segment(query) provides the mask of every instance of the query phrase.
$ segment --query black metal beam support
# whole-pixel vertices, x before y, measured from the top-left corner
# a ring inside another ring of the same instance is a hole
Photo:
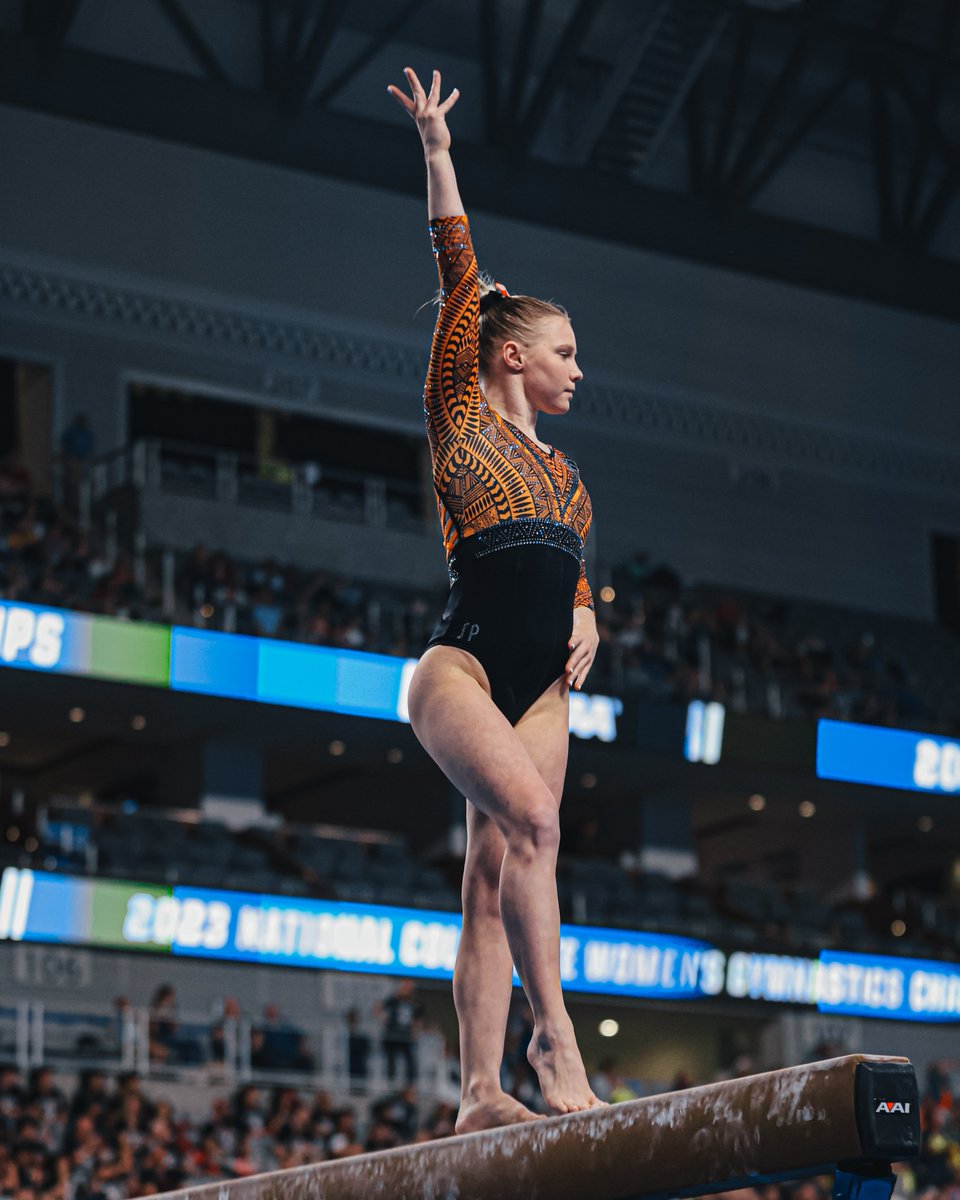
[[[871,71],[865,81],[870,98],[872,144],[874,179],[877,210],[877,236],[884,241],[896,240],[899,228],[897,212],[890,115],[888,94],[876,71]]]
[[[286,37],[282,57],[282,69],[279,76],[279,81],[291,78],[295,72],[301,44],[307,29],[309,0],[292,0],[287,18]]]
[[[788,136],[783,139],[776,150],[750,180],[746,181],[737,194],[738,203],[747,206],[783,165],[853,82],[853,77],[847,73],[840,77],[813,103]]]
[[[276,91],[278,78],[277,62],[278,54],[278,39],[276,19],[276,8],[273,0],[260,0],[261,71],[261,85],[264,91],[271,93]]]
[[[315,22],[306,44],[293,72],[284,97],[288,111],[298,111],[303,107],[323,60],[346,10],[349,0],[325,0]]]
[[[541,76],[539,85],[523,115],[515,114],[518,118],[513,127],[514,134],[510,144],[514,150],[526,153],[535,139],[548,110],[591,24],[602,4],[597,0],[578,0],[576,7],[559,38],[550,61]]]
[[[729,148],[739,106],[756,24],[756,12],[743,8],[737,16],[736,46],[728,77],[721,119],[714,143],[709,172],[713,180],[720,180],[726,167]]]
[[[313,103],[319,106],[326,104],[346,86],[402,29],[418,8],[423,6],[426,0],[407,0],[384,25],[361,52],[338,74],[321,89],[313,99]]]
[[[765,150],[768,137],[773,131],[777,120],[815,45],[819,19],[836,0],[819,0],[805,9],[806,19],[796,39],[782,71],[771,88],[751,129],[744,140],[737,158],[726,179],[720,182],[724,192],[735,195],[742,186],[747,175],[754,167]]]
[[[479,0],[477,12],[482,75],[483,122],[485,142],[489,145],[495,145],[500,139],[500,30],[500,9],[499,0]]]
[[[926,68],[935,67],[943,57],[936,51],[903,38],[895,38],[870,27],[836,19],[818,20],[816,32],[818,41],[828,42],[871,55],[878,55],[888,60],[904,62],[909,61]],[[792,27],[803,26],[809,21],[806,5],[779,10],[763,10],[763,21]],[[960,58],[948,56],[945,66],[946,73],[960,79]],[[739,7],[741,0],[723,0],[728,7]]]
[[[703,195],[707,185],[707,172],[705,122],[703,93],[704,89],[702,74],[695,82],[688,95],[684,108],[684,116],[686,135],[688,186],[692,195]]]
[[[178,0],[155,0],[197,63],[201,67],[208,79],[215,83],[229,83],[229,78],[210,46],[197,29],[186,12],[182,9]]]
[[[960,192],[960,155],[946,169],[925,211],[917,224],[913,243],[919,248],[928,251],[945,215],[951,204],[955,202]]]
[[[945,67],[954,33],[960,22],[960,5],[954,0],[942,0],[939,28],[940,63],[928,76],[926,93],[917,119],[918,128],[904,202],[903,219],[905,227],[909,229],[913,224],[928,167],[932,139],[945,80]]]
[[[460,187],[474,209],[731,270],[935,315],[960,323],[960,263],[931,256],[919,258],[896,247],[757,213],[720,214],[706,199],[582,171],[575,174],[576,202],[571,201],[571,168],[538,162],[511,163],[497,150],[462,142],[456,147]],[[412,152],[407,129],[326,109],[309,108],[286,125],[283,137],[277,137],[277,114],[272,98],[259,92],[230,88],[67,46],[57,58],[55,72],[30,36],[0,32],[0,102],[79,122],[89,122],[304,172],[423,197],[422,157]]]
[[[65,44],[70,29],[80,7],[81,0],[63,0],[55,6],[43,37],[44,43],[48,49],[58,50]]]
[[[506,99],[505,110],[507,114],[519,116],[525,95],[531,65],[543,8],[543,0],[527,0],[524,10],[522,24],[516,41],[509,87]]]

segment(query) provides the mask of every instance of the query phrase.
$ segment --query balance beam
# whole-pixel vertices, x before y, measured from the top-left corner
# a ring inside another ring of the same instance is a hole
[[[889,1163],[917,1154],[919,1146],[918,1094],[914,1071],[907,1059],[854,1055],[698,1087],[563,1116],[167,1193],[163,1200],[628,1200],[638,1197],[681,1197],[830,1172],[840,1163],[834,1197],[878,1200],[893,1191]]]

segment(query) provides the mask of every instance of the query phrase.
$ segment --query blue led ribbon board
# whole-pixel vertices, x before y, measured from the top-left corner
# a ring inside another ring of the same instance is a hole
[[[818,724],[816,769],[818,777],[862,784],[939,794],[954,794],[960,791],[960,743],[949,739],[910,731],[821,719]]]

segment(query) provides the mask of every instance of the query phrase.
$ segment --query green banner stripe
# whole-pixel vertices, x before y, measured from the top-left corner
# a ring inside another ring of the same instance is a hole
[[[126,921],[130,919],[129,906],[130,897],[138,893],[158,898],[173,895],[173,886],[106,881],[98,880],[92,890],[91,920],[89,937],[91,944],[119,947],[128,947],[133,943],[139,943],[138,948],[163,951],[170,948],[151,944],[134,932],[131,936],[125,936],[124,927]]]
[[[94,617],[92,621],[90,666],[89,675],[96,677],[159,686],[169,686],[171,627],[139,622],[132,622],[106,617]]]

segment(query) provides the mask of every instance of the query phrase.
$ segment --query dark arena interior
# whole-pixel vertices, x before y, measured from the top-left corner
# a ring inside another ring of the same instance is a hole
[[[960,1200],[960,1],[917,0],[0,0],[0,1200],[126,1200],[169,1192],[199,1200],[666,1200],[718,1193],[753,1200]]]

